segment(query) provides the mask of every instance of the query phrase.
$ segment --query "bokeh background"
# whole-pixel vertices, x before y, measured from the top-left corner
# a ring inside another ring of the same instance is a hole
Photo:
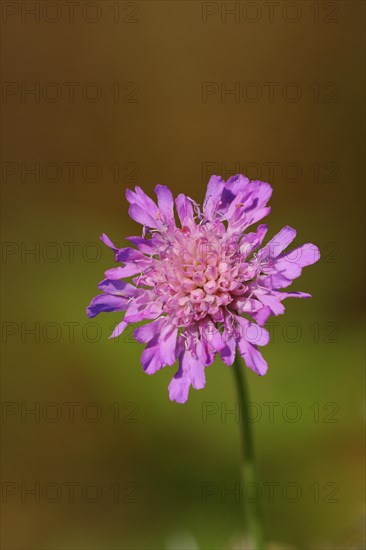
[[[124,190],[139,183],[150,194],[159,182],[202,201],[208,177],[214,172],[226,177],[238,171],[273,184],[270,236],[286,224],[298,228],[298,242],[317,242],[323,259],[305,271],[293,288],[313,293],[312,301],[287,301],[286,315],[272,323],[272,341],[264,351],[270,369],[264,379],[246,371],[257,420],[254,425],[267,536],[272,548],[362,548],[364,477],[363,250],[364,145],[364,2],[202,2],[196,1],[76,2],[73,9],[64,2],[2,2],[2,184],[2,549],[57,550],[196,548],[222,549],[244,546],[246,535],[240,498],[229,492],[239,482],[239,419],[226,411],[237,407],[232,372],[217,361],[207,372],[207,389],[192,392],[184,407],[168,401],[167,386],[176,368],[168,367],[151,378],[143,373],[138,359],[143,348],[128,333],[116,342],[107,339],[120,314],[103,315],[89,322],[84,313],[113,257],[97,240],[103,231],[121,246],[126,236],[140,233],[140,227],[128,218]],[[204,484],[209,482],[212,494],[204,498]],[[269,499],[269,483],[276,487],[273,499]],[[270,418],[268,402],[274,404],[274,417]]]

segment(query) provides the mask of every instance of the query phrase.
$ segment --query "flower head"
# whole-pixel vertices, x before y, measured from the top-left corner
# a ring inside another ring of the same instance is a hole
[[[303,292],[281,292],[301,274],[302,268],[318,261],[320,254],[316,245],[306,244],[289,252],[284,251],[296,237],[296,231],[287,225],[261,249],[267,230],[267,225],[259,225],[254,232],[246,232],[249,226],[259,221],[269,213],[270,209],[267,204],[272,192],[270,184],[259,181],[251,181],[241,174],[224,181],[219,176],[212,176],[208,184],[202,211],[194,200],[182,194],[174,200],[179,223],[175,220],[173,195],[166,186],[156,185],[157,204],[139,187],[126,192],[130,217],[143,226],[142,236],[127,238],[135,248],[116,248],[105,234],[100,239],[115,252],[115,261],[124,264],[108,270],[98,288],[104,293],[95,297],[87,309],[88,316],[93,317],[101,312],[126,311],[123,319],[114,330],[111,337],[119,336],[128,324],[146,320],[152,321],[134,330],[134,338],[147,345],[141,356],[141,362],[145,373],[152,374],[164,367],[179,362],[178,370],[169,384],[170,399],[182,403],[188,399],[189,388],[202,389],[205,385],[205,368],[212,364],[217,353],[226,365],[233,365],[236,349],[245,360],[247,366],[259,375],[266,374],[267,364],[257,348],[268,343],[270,334],[262,327],[270,315],[278,315],[284,312],[283,300],[288,297],[311,297]],[[132,277],[132,283],[122,280]]]

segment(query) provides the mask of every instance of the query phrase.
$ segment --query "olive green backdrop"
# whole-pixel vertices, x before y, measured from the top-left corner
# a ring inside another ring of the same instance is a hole
[[[246,537],[241,505],[244,499],[260,499],[271,548],[360,548],[364,492],[364,386],[362,297],[363,289],[364,91],[364,2],[225,2],[165,1],[103,2],[2,2],[2,268],[2,548],[11,550],[59,550],[181,548],[232,548]],[[168,367],[151,378],[142,372],[138,358],[143,348],[127,333],[118,343],[107,339],[120,314],[102,315],[89,322],[84,312],[107,268],[113,265],[112,253],[97,241],[103,231],[121,246],[126,236],[140,233],[140,227],[128,218],[124,190],[138,183],[150,194],[159,182],[202,202],[208,177],[214,172],[227,177],[238,171],[273,184],[272,213],[267,219],[271,236],[285,224],[298,228],[298,241],[319,243],[322,261],[306,270],[292,288],[312,293],[312,300],[287,302],[286,315],[270,323],[272,341],[263,352],[270,369],[263,379],[246,370],[253,403],[249,411],[238,410],[231,371],[218,361],[207,370],[207,389],[192,392],[184,407],[168,401],[167,386],[176,368]],[[259,489],[239,485],[239,423],[249,419],[253,420],[261,481]]]

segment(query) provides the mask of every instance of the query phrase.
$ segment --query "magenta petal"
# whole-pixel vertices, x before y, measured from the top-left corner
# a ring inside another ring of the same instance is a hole
[[[265,375],[268,369],[268,365],[256,347],[247,342],[243,339],[241,339],[238,344],[239,351],[245,362],[247,366],[257,374],[261,376]]]
[[[293,250],[282,256],[283,260],[291,264],[296,264],[302,267],[308,266],[313,264],[317,262],[320,258],[320,253],[318,247],[311,243],[307,243]]]
[[[152,214],[147,210],[143,209],[143,208],[136,204],[132,204],[129,208],[129,214],[132,219],[141,224],[148,227],[153,228],[159,228],[160,224],[156,217],[154,218]]]
[[[273,292],[266,293],[262,292],[264,293],[257,294],[259,299],[264,305],[269,307],[273,315],[277,316],[283,314],[285,310],[284,306],[283,306],[279,300],[278,295],[277,293]]]
[[[128,299],[123,297],[106,294],[101,294],[92,299],[91,303],[87,308],[87,314],[89,318],[92,318],[103,312],[124,311],[128,303]]]
[[[265,324],[271,314],[271,310],[268,306],[264,306],[259,310],[258,311],[251,314],[252,318],[253,317],[257,324],[261,326]]]
[[[141,209],[146,210],[152,213],[155,218],[158,212],[158,209],[155,202],[137,185],[134,192],[128,189],[126,191],[126,197],[128,201],[131,205],[138,205]]]
[[[129,262],[138,262],[142,264],[146,264],[149,265],[152,261],[139,251],[129,247],[125,247],[127,248],[122,248],[117,250],[115,257],[115,261],[118,262],[128,263]]]
[[[234,197],[248,190],[248,186],[249,186],[251,182],[249,178],[241,174],[237,174],[232,176],[226,181],[225,186],[225,190],[232,193]]]
[[[244,259],[248,256],[261,245],[266,234],[268,229],[268,225],[263,224],[258,227],[256,232],[252,232],[244,235],[240,242],[240,250],[242,259]]]
[[[214,219],[216,213],[220,202],[225,183],[220,176],[212,175],[208,183],[206,194],[204,201],[203,208],[203,213],[206,218],[210,220]]]
[[[271,207],[262,207],[264,208],[259,208],[255,210],[249,214],[247,214],[247,220],[245,224],[239,224],[239,225],[242,231],[243,230],[252,225],[263,219],[265,217],[271,212]]]
[[[129,277],[138,273],[142,272],[140,264],[130,263],[122,267],[118,267],[109,269],[105,273],[106,278],[111,280],[115,280],[124,278]]]
[[[182,226],[189,225],[193,223],[193,207],[191,201],[183,194],[179,194],[175,200],[177,212]]]
[[[103,233],[100,238],[101,241],[106,245],[111,248],[115,251],[117,250],[117,248],[114,244],[108,237],[107,235]]]
[[[143,351],[141,357],[141,363],[144,370],[147,374],[153,374],[162,368],[162,364],[159,353],[159,347],[157,343],[157,337],[155,337],[147,346]]]
[[[161,332],[160,337],[161,344],[160,345],[160,355],[165,366],[166,365],[173,365],[176,360],[176,345],[178,333],[178,328],[172,326],[168,323],[166,323]]]
[[[238,192],[228,207],[224,217],[228,220],[228,229],[230,233],[244,231],[250,225],[257,222],[264,217],[270,212],[270,208],[265,205],[270,198],[272,191],[271,186],[265,182],[248,180],[242,182],[242,188],[238,187]],[[239,177],[239,182],[242,181]]]
[[[188,399],[190,385],[190,380],[186,377],[180,377],[174,376],[168,386],[169,396],[170,400],[181,404],[185,403]]]
[[[225,345],[221,350],[220,352],[220,356],[222,360],[227,366],[231,366],[233,363],[235,359],[236,345],[236,343],[233,337],[228,337],[224,335]]]
[[[258,204],[262,206],[268,202],[272,195],[273,190],[271,185],[269,183],[258,180],[251,180],[249,184],[248,183],[248,188],[252,194],[257,198]]]
[[[204,388],[206,383],[205,372],[205,365],[201,358],[202,354],[202,345],[199,341],[196,350],[197,355],[193,356],[189,351],[186,351],[183,357],[182,361],[188,363],[186,368],[189,369],[191,383],[193,388],[197,390]]]
[[[293,298],[311,298],[311,294],[298,291],[294,291],[296,292],[292,292],[286,293],[288,292],[281,292],[280,294],[280,298],[278,299],[282,300],[290,297]]]
[[[156,185],[155,190],[158,200],[158,205],[160,213],[162,220],[168,223],[174,221],[174,201],[172,193],[169,188],[163,185]]]
[[[286,226],[271,239],[263,249],[258,252],[258,259],[271,259],[278,257],[285,248],[295,239],[296,235],[296,230],[288,226]]]
[[[205,377],[204,370],[205,366],[199,356],[194,356],[190,350],[184,350],[180,355],[179,361],[180,363],[179,369],[169,384],[169,396],[171,400],[180,403],[187,402],[189,390],[191,384],[194,389],[202,389],[205,385]]]
[[[258,281],[261,286],[264,286],[269,289],[278,289],[285,288],[292,284],[293,280],[286,277],[281,273],[277,272],[270,275],[264,276],[259,277]],[[263,271],[267,271],[266,267]],[[273,267],[269,270],[273,271]]]
[[[142,326],[134,330],[134,336],[137,341],[141,343],[147,343],[155,337],[158,336],[163,326],[166,322],[166,318],[160,318],[152,322]]]
[[[253,345],[257,345],[262,346],[267,345],[269,341],[269,334],[267,330],[260,326],[244,318],[239,316],[234,316],[237,322],[239,327],[239,337],[249,343]]]
[[[118,280],[114,280],[106,279],[99,283],[98,288],[104,292],[110,294],[118,296],[129,297],[134,297],[138,295],[140,291],[132,285],[124,281]]]
[[[279,272],[281,276],[287,279],[292,280],[300,276],[303,268],[316,262],[319,260],[320,256],[319,250],[316,246],[309,243],[301,246],[290,252],[277,258],[272,267]]]
[[[128,325],[129,324],[124,321],[122,321],[116,326],[112,333],[109,337],[109,339],[115,338],[119,336],[120,336]]]
[[[138,250],[144,254],[152,255],[154,252],[154,248],[152,240],[137,236],[131,236],[125,238],[138,248]]]
[[[219,211],[222,216],[223,214],[226,220],[229,207],[233,204],[239,195],[245,192],[250,181],[248,178],[240,174],[238,174],[226,180],[224,187],[221,197],[219,207]]]
[[[172,365],[176,360],[176,344],[178,329],[173,327],[165,321],[165,326],[163,325],[160,332],[153,337],[143,352],[141,357],[141,361],[144,371],[148,374],[152,374],[166,365]]]
[[[144,320],[151,319],[155,319],[162,314],[162,310],[161,305],[157,303],[151,303],[144,306],[138,305],[134,302],[130,303],[126,312],[125,316],[125,320],[130,323],[135,323]]]

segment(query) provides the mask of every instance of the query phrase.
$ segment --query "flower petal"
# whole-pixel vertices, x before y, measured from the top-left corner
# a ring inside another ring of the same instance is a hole
[[[211,220],[215,219],[216,215],[224,188],[225,184],[224,180],[220,176],[212,175],[208,183],[206,194],[203,205],[203,213],[206,219],[211,221]]]
[[[190,226],[194,225],[193,213],[193,209],[192,202],[184,194],[180,194],[176,197],[175,201],[177,212],[182,226]]]
[[[258,325],[263,326],[266,322],[271,314],[271,310],[268,306],[264,306],[256,312],[251,314],[251,315],[254,319]]]
[[[261,377],[267,372],[268,366],[266,362],[257,348],[249,343],[245,339],[241,339],[238,343],[238,347],[239,351],[245,362],[248,367]]]
[[[154,248],[153,243],[151,239],[145,239],[144,237],[136,236],[130,236],[125,238],[139,249],[138,250],[144,254],[153,255],[154,253]]]
[[[144,226],[151,228],[159,228],[161,224],[159,220],[150,213],[151,212],[143,208],[137,204],[132,204],[129,208],[129,216],[134,220]],[[159,214],[157,210],[156,216]]]
[[[221,202],[219,211],[225,215],[229,207],[236,199],[239,194],[244,192],[250,182],[249,178],[248,178],[240,174],[236,174],[238,175],[233,176],[226,181],[221,198]]]
[[[172,193],[169,188],[163,185],[157,185],[155,188],[155,192],[157,196],[158,200],[158,205],[160,214],[162,220],[169,224],[174,220],[174,201]]]
[[[270,259],[277,258],[286,247],[295,239],[296,235],[296,230],[288,226],[283,227],[279,232],[267,243],[265,247],[258,252],[258,259],[262,260],[266,259]]]
[[[202,389],[206,383],[204,370],[205,366],[200,357],[199,352],[197,355],[192,353],[192,350],[188,349],[183,349],[179,355],[179,369],[171,381],[168,388],[170,399],[179,403],[183,403],[187,401],[190,386],[192,385],[194,389]],[[198,347],[203,346],[199,342]]]
[[[132,285],[124,281],[116,280],[105,279],[99,283],[98,288],[104,292],[108,294],[119,296],[128,297],[134,297],[138,295],[140,291]]]
[[[139,303],[140,295],[139,298],[133,301],[128,304],[128,308],[125,315],[125,320],[130,323],[133,323],[149,319],[156,319],[162,312],[161,305],[155,302],[145,303]]]
[[[107,246],[113,249],[115,253],[117,251],[117,247],[114,244],[109,238],[106,234],[103,233],[100,237],[100,240]]]
[[[242,176],[243,179],[241,187],[236,196],[227,209],[224,217],[228,220],[228,232],[231,233],[235,231],[244,231],[250,225],[257,222],[268,214],[271,210],[266,205],[272,193],[272,187],[267,183],[259,181],[250,181]]]
[[[235,319],[238,325],[237,335],[240,340],[244,340],[252,345],[256,345],[263,346],[268,344],[269,340],[269,334],[267,330],[260,326],[244,318],[239,316],[235,316]]]
[[[282,300],[290,297],[293,298],[310,298],[312,297],[311,294],[298,291],[294,291],[296,292],[288,292],[290,293],[284,292],[280,292],[280,298],[278,299]]]
[[[129,324],[124,321],[122,321],[116,326],[112,333],[109,337],[109,339],[115,338],[119,336],[120,336],[128,325]]]
[[[273,276],[270,283],[274,288],[283,288],[288,286],[287,281],[291,281],[300,276],[303,268],[318,261],[320,257],[319,249],[314,245],[310,243],[307,243],[287,253],[276,258],[272,265],[263,268],[263,272],[271,276]]]
[[[233,363],[235,359],[236,345],[235,339],[231,336],[232,337],[225,336],[225,332],[223,337],[225,344],[223,348],[222,348],[220,352],[220,356],[222,360],[227,366],[231,366]]]
[[[190,380],[187,376],[179,375],[178,376],[178,372],[171,380],[168,387],[169,395],[170,400],[181,404],[185,403],[188,399],[189,391],[191,384]]]
[[[155,202],[137,185],[134,192],[129,189],[126,190],[126,197],[128,201],[131,205],[138,205],[142,210],[146,210],[152,213],[155,218],[158,212],[158,208]]]
[[[258,225],[257,232],[251,232],[244,235],[240,242],[240,248],[241,256],[243,260],[248,256],[261,245],[268,230],[268,226],[264,224]]]
[[[291,263],[295,263],[300,266],[303,267],[311,265],[317,262],[320,258],[320,252],[317,246],[311,243],[307,243],[283,255],[281,259],[285,260]]]
[[[152,322],[142,326],[134,330],[134,337],[138,342],[143,343],[147,343],[155,337],[158,336],[161,331],[162,326],[166,323],[166,318],[160,318]]]
[[[178,332],[177,328],[170,325],[170,323],[165,321],[165,325],[162,326],[160,332],[153,337],[141,355],[141,363],[145,372],[148,374],[153,374],[166,365],[173,365],[176,360],[176,344]]]
[[[101,294],[93,298],[90,304],[87,308],[87,314],[89,318],[92,318],[103,312],[124,311],[128,303],[128,298],[106,294]]]
[[[284,313],[285,309],[281,302],[280,303],[279,297],[277,292],[271,290],[267,292],[262,290],[263,289],[259,289],[255,291],[256,295],[261,302],[266,306],[270,308],[272,314],[276,316]]]
[[[118,262],[128,263],[129,262],[137,262],[141,264],[145,263],[149,265],[151,263],[151,259],[147,257],[142,253],[134,248],[127,247],[119,249],[118,250],[115,256],[115,261]]]
[[[114,280],[120,279],[134,275],[142,272],[141,265],[134,263],[129,263],[122,267],[118,267],[109,269],[105,271],[105,275],[107,279]]]

